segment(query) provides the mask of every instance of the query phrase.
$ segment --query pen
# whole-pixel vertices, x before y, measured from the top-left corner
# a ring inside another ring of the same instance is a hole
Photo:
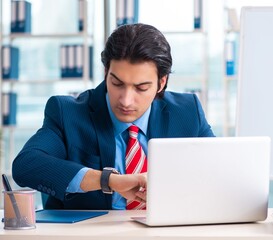
[[[17,219],[18,221],[19,223],[21,219],[21,215],[15,198],[15,197],[13,193],[12,193],[12,189],[10,185],[6,175],[4,174],[2,174],[2,179],[3,185],[5,190],[11,192],[11,193],[8,194],[12,203],[13,208]]]

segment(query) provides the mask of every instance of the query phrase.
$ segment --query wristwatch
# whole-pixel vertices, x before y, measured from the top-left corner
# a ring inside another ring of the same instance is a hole
[[[109,186],[109,180],[110,174],[120,174],[119,171],[118,172],[115,168],[109,167],[105,167],[102,172],[100,181],[102,192],[106,194],[112,194],[113,192],[113,191]]]

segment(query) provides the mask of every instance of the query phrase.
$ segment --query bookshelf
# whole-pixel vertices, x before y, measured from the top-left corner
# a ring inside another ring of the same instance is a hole
[[[0,28],[0,48],[5,45],[15,46],[19,48],[20,54],[19,59],[19,69],[24,67],[28,62],[25,57],[29,54],[36,56],[32,51],[37,51],[38,56],[40,51],[52,51],[52,45],[54,49],[54,53],[50,56],[53,60],[44,59],[51,64],[45,66],[42,70],[38,67],[36,70],[35,63],[39,67],[42,63],[35,60],[30,61],[32,66],[27,74],[19,71],[19,75],[18,79],[3,79],[2,74],[2,67],[0,67],[0,81],[1,95],[5,92],[13,92],[17,94],[17,124],[4,125],[1,120],[1,131],[2,135],[1,150],[1,173],[6,173],[10,178],[11,170],[11,163],[26,141],[42,124],[43,112],[44,107],[47,100],[51,95],[62,94],[60,95],[75,94],[93,86],[93,79],[90,78],[90,66],[92,59],[89,55],[89,46],[94,47],[94,31],[89,29],[94,29],[93,9],[90,14],[88,11],[95,6],[95,1],[81,0],[60,1],[55,7],[66,9],[66,4],[70,4],[74,6],[69,9],[73,14],[75,27],[73,31],[64,29],[61,31],[34,31],[23,33],[16,33],[6,30],[10,28],[9,23],[3,26],[7,19],[11,22],[11,16],[2,14],[5,6],[5,11],[11,8],[11,0],[0,0],[1,21]],[[82,66],[83,71],[81,77],[61,77],[61,60],[60,48],[62,44],[81,44],[83,47]],[[31,0],[32,10],[34,10],[35,4],[47,4],[46,0],[39,3]],[[32,23],[40,21],[36,14],[32,14],[31,19]],[[80,15],[78,11],[79,2],[84,4]],[[3,116],[3,108],[1,103],[1,116]],[[30,48],[31,45],[35,46],[35,50]],[[2,66],[2,58],[0,58],[0,66]],[[23,48],[28,45],[28,50]],[[49,75],[48,72],[55,72]]]

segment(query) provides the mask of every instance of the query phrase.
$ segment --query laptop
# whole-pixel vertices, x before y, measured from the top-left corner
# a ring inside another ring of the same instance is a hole
[[[270,149],[270,137],[216,137],[214,138],[171,138],[151,139],[148,143],[148,164],[147,187],[147,204],[146,217],[133,217],[133,219],[149,226],[160,226],[208,224],[235,223],[261,221],[267,219],[269,189]]]

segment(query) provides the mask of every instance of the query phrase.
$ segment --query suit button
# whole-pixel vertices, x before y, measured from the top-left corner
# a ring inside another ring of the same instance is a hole
[[[55,194],[56,194],[54,190],[51,191],[51,196],[55,196]]]
[[[49,194],[51,193],[51,189],[49,187],[47,190],[48,195]]]
[[[45,185],[42,189],[43,192],[47,192],[47,187]]]

